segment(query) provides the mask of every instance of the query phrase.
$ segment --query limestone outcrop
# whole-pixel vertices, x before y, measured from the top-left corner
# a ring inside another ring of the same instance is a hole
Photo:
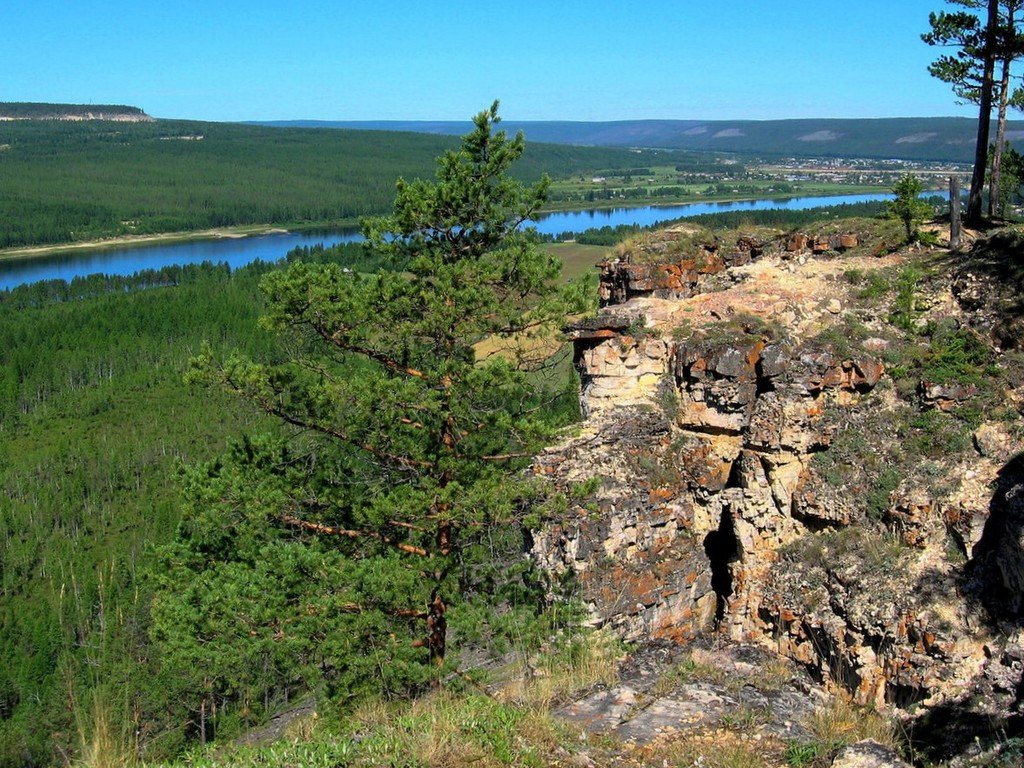
[[[1024,610],[1024,473],[1020,469],[1020,391],[964,374],[961,382],[933,360],[970,350],[980,362],[990,350],[973,347],[971,318],[956,300],[951,279],[937,278],[907,320],[894,287],[883,304],[871,304],[857,284],[858,274],[905,274],[911,256],[858,247],[858,237],[825,239],[827,254],[814,257],[816,238],[803,236],[722,246],[723,239],[700,242],[701,258],[675,259],[683,234],[668,232],[663,243],[647,238],[641,256],[601,265],[603,310],[571,329],[586,418],[580,434],[540,456],[534,469],[564,485],[599,476],[600,486],[591,500],[537,533],[533,554],[544,570],[573,579],[595,622],[630,640],[665,639],[685,643],[707,634],[760,644],[802,665],[816,680],[846,690],[856,701],[919,716],[953,702],[980,700],[978,691],[999,688],[1002,718],[1020,708],[1020,674],[1012,631]],[[986,419],[985,408],[997,409],[1008,428]]]

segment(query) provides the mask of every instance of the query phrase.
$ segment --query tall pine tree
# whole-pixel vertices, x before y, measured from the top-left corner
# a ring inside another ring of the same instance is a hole
[[[950,84],[957,99],[979,105],[979,121],[975,168],[970,193],[967,216],[969,224],[977,225],[981,216],[981,197],[988,160],[991,108],[994,100],[998,110],[997,133],[990,177],[990,195],[989,214],[994,216],[999,197],[1001,159],[1005,141],[1005,126],[1008,107],[1024,103],[1024,91],[1013,87],[1011,71],[1014,62],[1024,54],[1024,37],[1018,31],[1024,0],[947,0],[952,4],[967,10],[933,13],[929,17],[930,31],[921,37],[929,45],[956,49],[954,54],[943,54],[929,66],[929,72],[938,79]],[[1000,65],[999,78],[995,72],[996,64]],[[978,15],[984,9],[984,18]]]
[[[513,567],[523,568],[518,527],[537,489],[520,471],[558,425],[550,403],[560,393],[544,387],[538,375],[563,317],[587,303],[582,285],[559,285],[560,262],[540,249],[534,236],[522,229],[546,199],[547,179],[526,189],[507,174],[524,150],[524,138],[495,131],[498,103],[477,116],[460,149],[440,157],[435,181],[399,181],[393,215],[363,222],[368,248],[390,259],[392,268],[369,276],[334,265],[296,264],[263,280],[269,308],[263,325],[290,340],[291,358],[274,365],[236,357],[220,363],[207,354],[195,361],[194,377],[226,387],[282,422],[283,436],[245,440],[219,462],[191,469],[186,476],[187,509],[177,542],[164,551],[154,614],[155,634],[165,651],[166,671],[196,712],[233,702],[268,700],[321,684],[342,697],[368,690],[403,691],[436,677],[448,657],[449,622],[487,614],[497,601],[516,603],[502,589],[527,589],[521,575],[506,571],[499,552],[505,539]],[[514,352],[477,359],[476,344],[504,337]]]

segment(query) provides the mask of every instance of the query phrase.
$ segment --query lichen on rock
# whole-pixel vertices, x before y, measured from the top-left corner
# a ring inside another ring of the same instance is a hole
[[[967,702],[998,677],[1002,722],[1021,706],[1019,690],[1002,679],[1021,670],[992,662],[1013,655],[1011,637],[1024,612],[1024,474],[1018,468],[1022,446],[1020,363],[976,346],[973,328],[1005,328],[1006,318],[978,320],[957,290],[967,279],[963,270],[952,277],[934,267],[936,256],[858,248],[871,234],[783,235],[759,239],[670,230],[644,239],[601,268],[603,309],[597,317],[571,328],[586,420],[581,434],[539,458],[535,468],[562,483],[601,477],[591,510],[572,510],[537,534],[533,555],[547,571],[573,576],[594,623],[610,627],[627,640],[667,639],[683,644],[707,635],[760,644],[801,664],[814,678],[865,703],[917,718],[950,702]]]

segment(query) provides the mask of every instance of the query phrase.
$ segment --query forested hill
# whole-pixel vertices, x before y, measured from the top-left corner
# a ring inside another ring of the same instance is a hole
[[[606,122],[538,121],[504,121],[503,126],[512,131],[522,129],[531,141],[588,146],[647,147],[744,153],[771,156],[849,157],[969,162],[972,158],[975,144],[976,121],[968,118],[936,118],[826,119],[772,120],[761,121],[637,120]],[[457,135],[465,132],[467,124],[455,121],[289,121],[261,123],[266,125],[385,130]],[[1011,141],[1024,139],[1024,121],[1009,121],[1007,135]]]
[[[19,102],[0,102],[0,120],[67,120],[71,121],[90,120],[125,122],[152,122],[153,118],[138,107],[122,105],[104,104],[70,104]]]
[[[0,248],[253,224],[289,226],[351,224],[360,216],[386,213],[391,206],[396,177],[431,178],[435,156],[458,145],[453,137],[391,132],[282,129],[250,125],[161,119],[154,122],[129,122],[16,120],[0,121]],[[516,174],[527,181],[547,173],[556,178],[601,169],[631,168],[653,163],[653,153],[636,153],[623,148],[573,147],[531,142]],[[677,162],[670,153],[658,153],[659,161]]]

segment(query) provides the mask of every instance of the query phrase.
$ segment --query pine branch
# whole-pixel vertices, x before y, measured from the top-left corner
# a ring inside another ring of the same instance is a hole
[[[355,539],[360,538],[369,538],[409,554],[413,554],[423,557],[428,557],[429,553],[423,548],[401,542],[397,542],[375,531],[365,531],[350,529],[307,521],[289,514],[281,514],[278,519],[286,525],[310,532],[322,535],[338,536]]]

